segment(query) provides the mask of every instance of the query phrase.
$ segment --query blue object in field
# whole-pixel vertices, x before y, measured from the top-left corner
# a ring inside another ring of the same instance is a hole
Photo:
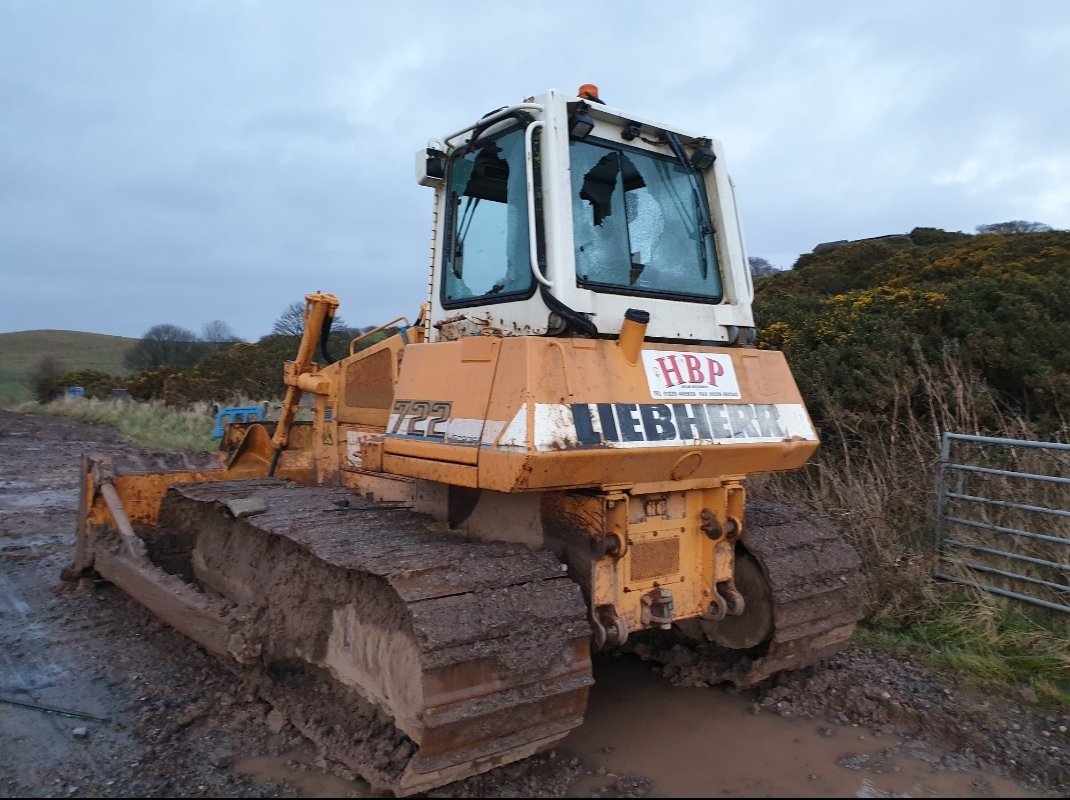
[[[83,398],[85,394],[83,387],[79,386],[68,386],[66,389],[66,393],[68,397],[76,397]]]
[[[241,422],[264,421],[264,409],[259,406],[252,406],[246,407],[234,406],[232,407],[225,407],[218,411],[215,417],[215,427],[213,433],[214,438],[221,438],[226,422]]]

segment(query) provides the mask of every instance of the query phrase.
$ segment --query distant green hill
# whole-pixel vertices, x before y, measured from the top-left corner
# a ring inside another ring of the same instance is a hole
[[[27,378],[42,357],[52,356],[60,360],[67,371],[90,369],[124,376],[130,372],[123,367],[123,355],[139,340],[131,338],[83,332],[52,330],[35,330],[0,334],[0,404],[12,404],[33,399]]]

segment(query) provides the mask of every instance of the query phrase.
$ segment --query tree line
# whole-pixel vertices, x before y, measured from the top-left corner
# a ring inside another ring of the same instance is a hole
[[[833,243],[800,257],[791,269],[781,269],[762,257],[748,259],[756,290],[754,312],[760,327],[759,345],[784,350],[817,419],[828,420],[843,411],[881,421],[904,391],[909,397],[927,363],[939,363],[950,347],[1002,403],[1057,426],[1061,408],[1058,399],[1070,393],[1070,328],[1065,310],[1070,307],[1070,234],[1039,222],[1015,220],[976,226],[977,235],[919,227],[907,234]],[[177,325],[152,326],[125,355],[124,364],[134,375],[124,378],[92,371],[67,372],[58,358],[43,358],[30,378],[37,398],[44,402],[72,384],[82,386],[88,396],[108,397],[120,385],[136,399],[161,399],[175,403],[203,400],[223,403],[237,397],[268,399],[282,396],[281,364],[293,358],[304,327],[304,302],[293,302],[273,322],[271,332],[254,343],[243,342],[224,321],[209,321],[198,335]],[[371,328],[352,327],[336,316],[327,351],[347,353],[350,340]],[[361,343],[364,347],[393,332],[389,330]]]
[[[227,402],[239,397],[273,399],[281,397],[285,389],[281,379],[281,363],[294,357],[304,326],[305,303],[296,301],[286,307],[272,325],[271,332],[252,344],[241,339],[225,321],[215,320],[204,325],[199,335],[181,326],[170,324],[153,325],[124,355],[123,364],[132,373],[125,377],[94,370],[68,370],[61,359],[48,355],[39,360],[28,379],[37,400],[43,403],[62,395],[68,386],[81,386],[86,397],[109,399],[117,388],[124,390],[133,398],[140,400],[158,399],[177,404],[196,401]],[[328,353],[347,352],[351,340],[375,327],[352,327],[339,317],[335,317],[328,343]],[[365,347],[391,334],[389,329],[360,343]]]

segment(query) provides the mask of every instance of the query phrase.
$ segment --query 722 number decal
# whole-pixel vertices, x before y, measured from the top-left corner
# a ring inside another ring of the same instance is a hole
[[[397,435],[444,439],[446,432],[444,428],[452,409],[451,401],[397,400],[394,405],[389,434]]]

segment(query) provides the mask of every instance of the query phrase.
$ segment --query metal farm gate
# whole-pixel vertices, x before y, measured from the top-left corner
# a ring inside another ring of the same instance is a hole
[[[964,584],[992,593],[1062,612],[1070,612],[1070,444],[1031,441],[944,433],[938,487],[935,577]]]

